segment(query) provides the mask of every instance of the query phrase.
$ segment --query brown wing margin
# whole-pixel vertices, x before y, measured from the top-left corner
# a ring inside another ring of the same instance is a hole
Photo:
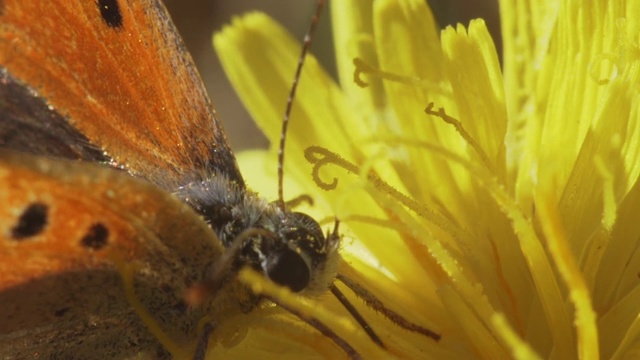
[[[44,100],[34,95],[33,91],[13,78],[6,70],[0,67],[0,148],[6,148],[39,155],[44,155],[70,159],[109,163],[111,161],[98,147],[93,144],[82,134],[75,129],[55,111],[48,107]]]

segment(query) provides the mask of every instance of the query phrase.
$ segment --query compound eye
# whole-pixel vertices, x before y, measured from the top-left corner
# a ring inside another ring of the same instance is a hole
[[[287,287],[294,292],[299,292],[306,288],[310,280],[310,270],[304,259],[296,252],[290,249],[282,249],[284,250],[268,258],[266,266],[266,272],[268,277],[273,281],[283,286]]]
[[[307,236],[314,240],[325,239],[321,228],[317,221],[305,213],[296,212],[291,214],[291,220],[296,223],[296,226],[288,237],[291,238],[296,239],[296,236],[301,239]]]

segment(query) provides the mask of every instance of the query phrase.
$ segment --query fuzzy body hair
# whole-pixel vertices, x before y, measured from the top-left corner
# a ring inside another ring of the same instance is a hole
[[[301,295],[315,297],[325,292],[335,279],[340,259],[338,251],[340,240],[338,234],[329,234],[325,236],[317,222],[305,214],[280,209],[275,202],[271,203],[230,179],[225,174],[215,173],[203,181],[192,182],[182,187],[174,194],[201,214],[212,228],[224,246],[228,248],[241,233],[248,229],[260,229],[268,231],[274,236],[257,236],[248,238],[244,243],[234,264],[235,270],[247,265],[269,276],[269,263],[281,254],[293,252],[300,256],[308,268],[309,274],[308,283],[299,291]],[[305,271],[301,266],[292,266],[290,272]]]

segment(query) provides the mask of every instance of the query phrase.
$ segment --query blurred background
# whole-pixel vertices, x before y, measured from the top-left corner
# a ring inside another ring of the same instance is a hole
[[[316,0],[164,0],[174,21],[185,41],[194,59],[209,93],[223,122],[232,147],[235,151],[258,147],[266,148],[268,144],[243,107],[225,76],[211,44],[211,35],[235,16],[254,10],[266,12],[286,27],[296,38],[303,39],[316,5]],[[497,0],[428,0],[441,28],[451,24],[461,23],[467,25],[469,20],[480,17],[484,19],[495,40],[500,34]],[[331,73],[335,69],[331,42],[331,29],[329,13],[326,8],[312,48],[314,54]],[[285,105],[285,99],[283,99],[283,112]],[[500,52],[500,43],[496,42]]]

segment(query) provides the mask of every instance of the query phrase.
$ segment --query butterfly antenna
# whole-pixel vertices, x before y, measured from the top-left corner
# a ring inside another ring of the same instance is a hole
[[[283,119],[278,154],[278,207],[284,211],[286,206],[285,204],[283,192],[284,160],[284,153],[286,141],[286,135],[293,103],[306,56],[310,48],[319,20],[323,8],[325,4],[325,0],[318,0],[315,13],[312,18],[309,28],[305,36],[302,48],[301,53],[298,59],[298,63],[295,74],[289,94]]]

